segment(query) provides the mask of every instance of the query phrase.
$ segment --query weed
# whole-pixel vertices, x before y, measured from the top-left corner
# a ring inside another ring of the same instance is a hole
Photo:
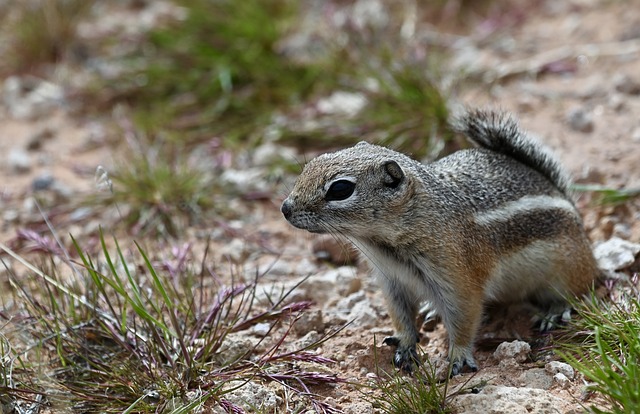
[[[135,109],[137,125],[150,132],[172,130],[181,132],[182,141],[196,142],[215,136],[224,136],[228,145],[239,140],[260,140],[260,132],[256,126],[267,124],[273,112],[279,108],[299,102],[318,86],[317,82],[321,69],[313,66],[298,65],[277,54],[276,44],[287,30],[297,11],[297,2],[289,0],[259,0],[237,1],[183,0],[176,2],[187,10],[187,19],[153,31],[132,60],[146,62],[143,69],[132,68],[133,73],[126,73],[119,81],[99,86],[103,95],[105,86],[112,102],[127,102]]]
[[[96,92],[111,104],[126,102],[133,110],[136,125],[149,133],[173,131],[180,141],[192,144],[214,137],[222,137],[226,148],[256,144],[262,141],[268,130],[283,143],[306,147],[327,147],[350,144],[362,139],[391,145],[421,157],[435,152],[452,137],[445,127],[447,115],[446,99],[439,83],[438,67],[445,54],[435,49],[425,51],[416,37],[406,38],[398,34],[403,23],[395,11],[390,25],[379,28],[347,24],[341,27],[329,24],[319,36],[331,38],[316,42],[313,34],[304,52],[323,42],[320,53],[310,53],[311,57],[301,57],[302,52],[290,51],[286,45],[300,33],[308,31],[307,23],[333,19],[318,10],[305,10],[296,2],[289,0],[249,0],[244,2],[196,0],[177,2],[188,11],[186,20],[152,31],[132,57],[129,71],[116,81],[95,85]],[[337,91],[346,91],[363,97],[367,105],[355,116],[318,113],[316,106],[318,100]],[[336,8],[327,8],[327,13],[338,13]]]
[[[447,404],[447,391],[448,381],[439,382],[435,366],[430,363],[428,358],[423,358],[427,363],[419,364],[415,371],[409,376],[395,370],[391,373],[386,372],[378,363],[375,353],[377,377],[368,385],[359,387],[364,399],[368,401],[375,407],[388,414],[409,414],[413,413],[440,414],[450,413],[451,409]]]
[[[640,413],[640,294],[636,287],[625,288],[620,291],[619,296],[615,301],[607,299],[598,299],[593,293],[588,301],[575,303],[577,318],[573,319],[559,343],[560,355],[584,375],[588,383],[588,390],[601,394],[611,405],[611,411],[605,411],[597,407],[590,407],[592,411],[598,413],[612,412],[617,414],[628,413]]]
[[[176,237],[179,229],[198,222],[206,212],[214,209],[221,213],[226,203],[221,201],[225,192],[216,175],[220,173],[221,166],[215,165],[217,159],[215,154],[205,148],[188,151],[181,144],[162,138],[149,137],[134,129],[130,123],[123,122],[123,133],[126,137],[128,147],[116,161],[115,168],[111,172],[100,166],[96,173],[96,183],[99,189],[104,190],[88,201],[92,204],[100,204],[115,207],[118,213],[132,229],[134,234],[149,233]]]
[[[601,205],[620,205],[636,198],[640,197],[640,188],[618,189],[597,185],[583,185],[575,184],[571,187],[576,191],[581,192],[590,192],[595,194],[595,203]]]
[[[76,261],[63,260],[69,268],[64,271],[53,256],[49,266],[38,268],[5,246],[0,247],[15,260],[28,268],[32,278],[19,277],[12,271],[11,282],[24,307],[10,312],[23,314],[22,320],[9,320],[16,329],[31,338],[27,346],[23,341],[7,347],[7,340],[0,341],[3,361],[0,385],[12,404],[23,403],[33,389],[22,385],[30,378],[34,378],[36,390],[55,408],[70,407],[85,412],[188,412],[199,407],[219,406],[228,412],[244,412],[243,403],[233,396],[234,390],[252,384],[260,389],[260,382],[277,382],[299,404],[309,404],[319,412],[331,413],[337,410],[317,398],[312,389],[315,385],[341,382],[339,377],[306,369],[301,366],[327,365],[333,362],[308,350],[327,340],[330,335],[306,348],[286,349],[289,332],[298,315],[310,307],[308,302],[285,303],[288,291],[278,296],[258,299],[257,288],[261,275],[246,283],[233,282],[228,286],[207,266],[206,252],[199,272],[191,269],[182,252],[172,260],[164,260],[161,272],[144,250],[136,244],[137,255],[123,251],[115,239],[111,250],[101,234],[102,258],[99,262],[84,253],[78,241],[74,240]],[[26,366],[22,372],[7,372],[5,361],[17,362],[24,356],[42,369],[42,375],[35,375],[36,366]],[[269,324],[269,335],[253,340],[245,333],[258,323]]]
[[[8,49],[5,53],[3,62],[0,66],[0,70],[15,73],[34,70],[40,65],[46,63],[54,63],[69,55],[72,50],[76,45],[77,25],[82,18],[86,17],[94,4],[94,0],[25,0],[17,2],[11,2],[11,9],[6,6],[5,13],[0,12],[5,17],[0,19],[3,26],[2,30],[8,38]]]

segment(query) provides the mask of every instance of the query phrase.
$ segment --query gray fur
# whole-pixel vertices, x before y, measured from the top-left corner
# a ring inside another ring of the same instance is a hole
[[[362,142],[350,148],[316,157],[307,164],[281,209],[286,219],[294,226],[312,232],[341,235],[349,239],[368,261],[383,290],[398,334],[384,342],[397,346],[394,363],[405,370],[410,370],[416,357],[417,331],[414,320],[421,301],[430,300],[442,318],[450,338],[449,353],[453,374],[458,374],[464,365],[477,369],[471,350],[476,330],[480,322],[483,304],[488,301],[508,302],[531,298],[550,305],[563,301],[563,294],[584,292],[598,272],[578,213],[568,196],[568,179],[559,164],[546,148],[517,128],[517,124],[508,116],[491,112],[473,111],[459,118],[457,126],[481,147],[463,150],[426,165],[390,149]],[[327,195],[332,183],[343,179],[355,185],[353,193],[342,198]]]
[[[520,129],[516,120],[508,114],[499,112],[487,111],[475,109],[467,111],[462,115],[455,117],[452,123],[454,129],[465,135],[476,144],[483,148],[506,155],[538,171],[549,179],[563,193],[569,198],[569,189],[570,181],[569,176],[553,155],[550,150],[539,142],[532,139],[527,133]]]

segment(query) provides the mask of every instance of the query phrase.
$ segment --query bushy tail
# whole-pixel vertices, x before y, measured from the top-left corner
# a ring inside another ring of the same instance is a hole
[[[553,154],[547,147],[524,131],[520,129],[516,120],[508,114],[489,110],[481,110],[475,109],[456,116],[452,122],[454,129],[465,135],[472,141],[478,145],[489,150],[504,154],[530,167],[544,175],[564,194],[569,197],[570,178]]]

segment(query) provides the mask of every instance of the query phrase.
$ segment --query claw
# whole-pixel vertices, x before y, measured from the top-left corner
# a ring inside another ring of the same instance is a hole
[[[401,345],[400,339],[396,337],[388,337],[383,340],[384,345],[393,346],[397,348],[393,359],[394,366],[407,373],[411,373],[416,365],[418,365],[420,362],[415,345],[407,347]]]
[[[571,319],[571,308],[563,305],[559,306],[555,306],[550,308],[546,315],[540,318],[539,323],[539,332],[546,332],[554,329],[563,324],[568,323]]]
[[[384,338],[383,343],[384,344],[390,346],[398,347],[400,343],[400,340],[396,337],[391,336]]]
[[[462,349],[458,348],[452,350],[450,354],[451,372],[451,377],[462,373],[464,367],[467,366],[472,372],[478,371],[478,367],[473,357],[470,349]]]

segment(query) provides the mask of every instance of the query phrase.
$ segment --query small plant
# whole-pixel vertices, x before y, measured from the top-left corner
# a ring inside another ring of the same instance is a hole
[[[298,3],[291,0],[254,0],[240,1],[180,0],[175,2],[187,11],[186,19],[153,30],[132,56],[130,68],[118,81],[97,84],[95,93],[107,97],[111,104],[126,102],[134,109],[137,126],[150,133],[180,131],[181,140],[193,143],[208,139],[213,136],[224,136],[227,146],[243,142],[255,142],[261,139],[263,126],[268,124],[273,113],[285,107],[296,104],[322,85],[320,78],[322,67],[297,64],[278,53],[277,44],[289,28],[298,11]]]
[[[111,172],[101,166],[96,170],[96,182],[98,189],[102,190],[97,196],[89,199],[90,204],[113,206],[120,219],[124,219],[135,234],[148,233],[176,237],[179,229],[198,222],[210,210],[222,211],[224,191],[216,177],[220,172],[221,167],[216,165],[217,159],[214,153],[207,154],[207,148],[200,148],[190,151],[179,143],[159,138],[149,138],[139,131],[135,131],[129,123],[124,123],[123,134],[128,137],[128,148],[124,151]]]
[[[618,189],[608,187],[599,185],[580,185],[576,184],[571,187],[576,191],[581,192],[590,192],[594,194],[595,198],[594,200],[596,204],[605,205],[620,205],[629,202],[629,201],[640,197],[640,188]]]
[[[559,347],[561,356],[583,374],[588,383],[588,390],[602,395],[612,407],[609,411],[593,406],[590,411],[597,413],[640,413],[640,294],[636,287],[620,288],[616,300],[608,299],[598,299],[593,293],[588,301],[576,303],[577,317],[573,319],[566,332],[560,340]],[[634,285],[638,282],[636,274]]]
[[[311,365],[323,366],[333,362],[309,350],[329,339],[330,335],[305,348],[297,349],[290,346],[287,340],[292,324],[311,305],[307,302],[286,303],[287,292],[261,298],[256,294],[260,275],[251,281],[227,283],[209,268],[205,252],[199,272],[190,269],[189,246],[173,250],[174,257],[156,263],[140,246],[136,245],[137,255],[123,251],[116,239],[109,243],[101,235],[102,259],[97,261],[85,254],[78,241],[74,240],[76,260],[53,258],[48,266],[36,267],[4,245],[3,250],[29,269],[31,278],[11,276],[11,282],[24,308],[10,310],[16,317],[7,322],[26,338],[11,338],[12,344],[0,337],[2,362],[0,376],[3,404],[23,404],[40,396],[55,409],[65,407],[84,412],[168,412],[177,413],[217,406],[227,412],[242,413],[248,410],[246,403],[232,396],[235,390],[251,384],[273,382],[281,385],[291,404],[309,405],[322,414],[338,411],[314,395],[313,386],[343,381],[337,376],[310,370]],[[250,341],[246,332],[258,324],[267,324],[268,334]],[[24,357],[32,363],[21,370],[9,370]],[[267,410],[267,406],[254,406],[251,411]],[[63,271],[58,264],[62,261],[70,268]]]
[[[386,372],[379,364],[375,354],[377,377],[367,385],[359,387],[363,395],[364,399],[383,412],[389,414],[412,414],[416,413],[433,414],[444,414],[453,412],[447,403],[449,397],[447,394],[448,380],[443,382],[439,381],[435,366],[430,363],[428,357],[423,358],[427,362],[419,364],[411,375],[406,375],[394,369],[392,373]]]
[[[74,47],[78,46],[76,42],[78,23],[88,15],[95,0],[23,0],[16,2],[11,2],[11,8],[0,5],[0,22],[3,26],[1,30],[8,41],[8,49],[5,53],[3,61],[0,65],[0,70],[8,72],[15,72],[32,71],[42,64],[47,63],[54,63],[68,56]]]

